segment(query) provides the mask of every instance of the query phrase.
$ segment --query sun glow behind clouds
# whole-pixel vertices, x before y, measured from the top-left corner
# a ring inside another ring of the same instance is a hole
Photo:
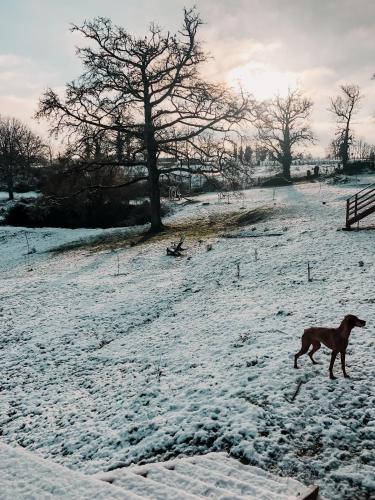
[[[229,72],[227,78],[227,82],[232,86],[240,86],[245,90],[251,92],[255,98],[262,100],[271,98],[278,94],[282,96],[286,95],[289,89],[294,88],[298,86],[298,78],[296,73],[290,72],[282,72],[272,68],[269,64],[260,62],[250,62],[244,65],[236,67]]]

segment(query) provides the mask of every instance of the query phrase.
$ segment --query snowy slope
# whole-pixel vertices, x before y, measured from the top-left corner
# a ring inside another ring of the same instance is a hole
[[[57,497],[71,500],[98,499],[109,500],[122,499],[136,500],[142,498],[128,490],[125,497],[123,489],[122,489],[94,478],[88,477],[42,459],[19,447],[15,448],[0,443],[0,500],[52,499]]]
[[[187,242],[189,258],[174,259],[165,256],[165,242],[155,242],[114,252],[78,250],[56,255],[41,252],[58,244],[89,235],[96,231],[33,230],[30,239],[36,250],[30,272],[24,262],[25,238],[21,228],[0,228],[0,365],[2,369],[0,400],[0,422],[3,442],[17,443],[52,460],[89,474],[132,463],[170,459],[179,455],[225,450],[263,468],[298,478],[302,483],[320,483],[324,497],[335,499],[364,498],[374,490],[374,342],[375,290],[374,283],[374,231],[344,232],[336,230],[344,225],[344,199],[358,189],[355,185],[333,186],[315,183],[276,189],[274,202],[272,190],[251,190],[246,193],[245,207],[269,206],[275,209],[273,219],[257,224],[257,233],[278,232],[283,236],[234,239],[212,238],[213,250],[206,253],[206,243]],[[303,328],[312,324],[335,325],[349,312],[369,321],[366,329],[353,331],[347,357],[351,380],[342,379],[338,361],[335,370],[337,381],[328,380],[329,353],[323,349],[315,356],[323,365],[312,366],[308,357],[300,359],[301,371],[293,370],[293,355],[298,349]],[[243,203],[219,204],[214,194],[200,198],[211,205],[190,205],[175,213],[173,220],[221,211],[231,211]],[[299,381],[304,382],[294,403],[289,402]],[[307,261],[311,262],[313,282],[307,283]],[[120,261],[120,272],[117,276],[117,254]],[[241,277],[235,277],[240,262]]]
[[[113,499],[134,500],[138,499],[167,500],[184,499],[188,500],[210,498],[233,500],[247,499],[256,500],[293,500],[307,492],[308,488],[293,479],[277,477],[258,468],[244,465],[222,453],[212,453],[199,457],[178,459],[166,462],[148,465],[122,468],[110,473],[99,474],[95,476],[86,476],[41,458],[19,447],[13,448],[0,442],[0,500],[24,500],[32,498],[44,499],[57,497],[71,500],[92,499]]]

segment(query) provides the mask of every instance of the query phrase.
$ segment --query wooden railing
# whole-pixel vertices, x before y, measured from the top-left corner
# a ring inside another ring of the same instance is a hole
[[[349,229],[351,225],[357,222],[365,217],[371,213],[375,212],[375,183],[368,186],[347,199],[346,214],[346,228]]]

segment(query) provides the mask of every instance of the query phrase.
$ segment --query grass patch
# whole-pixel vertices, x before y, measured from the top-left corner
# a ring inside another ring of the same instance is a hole
[[[184,234],[186,238],[197,239],[216,236],[222,232],[254,224],[262,221],[268,218],[272,212],[272,208],[257,208],[252,210],[244,210],[225,213],[212,214],[204,217],[195,217],[190,219],[186,219],[169,226],[167,232],[168,236]]]
[[[158,234],[151,234],[147,232],[132,233],[119,231],[107,234],[103,234],[86,238],[62,245],[51,250],[53,252],[63,252],[84,249],[95,252],[146,244],[150,242],[169,240],[184,235],[187,240],[198,240],[217,236],[224,231],[229,231],[240,227],[244,227],[260,222],[269,218],[274,209],[262,207],[251,210],[242,210],[224,213],[220,213],[194,217],[169,224],[164,231]]]
[[[119,230],[114,232],[90,236],[77,240],[53,248],[48,252],[59,253],[77,250],[88,250],[95,252],[108,249],[108,250],[130,246],[134,246],[145,233],[140,230],[139,233],[135,232],[130,233]]]

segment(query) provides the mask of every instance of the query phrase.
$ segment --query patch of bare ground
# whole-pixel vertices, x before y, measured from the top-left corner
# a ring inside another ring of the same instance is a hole
[[[182,235],[187,239],[191,241],[197,241],[203,238],[219,236],[223,231],[228,231],[244,227],[255,224],[270,218],[274,210],[273,208],[265,207],[259,207],[252,210],[240,210],[224,213],[210,214],[203,216],[192,217],[171,223],[160,233],[154,234],[147,232],[134,233],[130,234],[120,230],[112,233],[107,233],[68,243],[52,249],[51,251],[57,253],[75,250],[87,250],[91,252],[96,252],[148,244],[150,242],[162,241],[180,237]]]

